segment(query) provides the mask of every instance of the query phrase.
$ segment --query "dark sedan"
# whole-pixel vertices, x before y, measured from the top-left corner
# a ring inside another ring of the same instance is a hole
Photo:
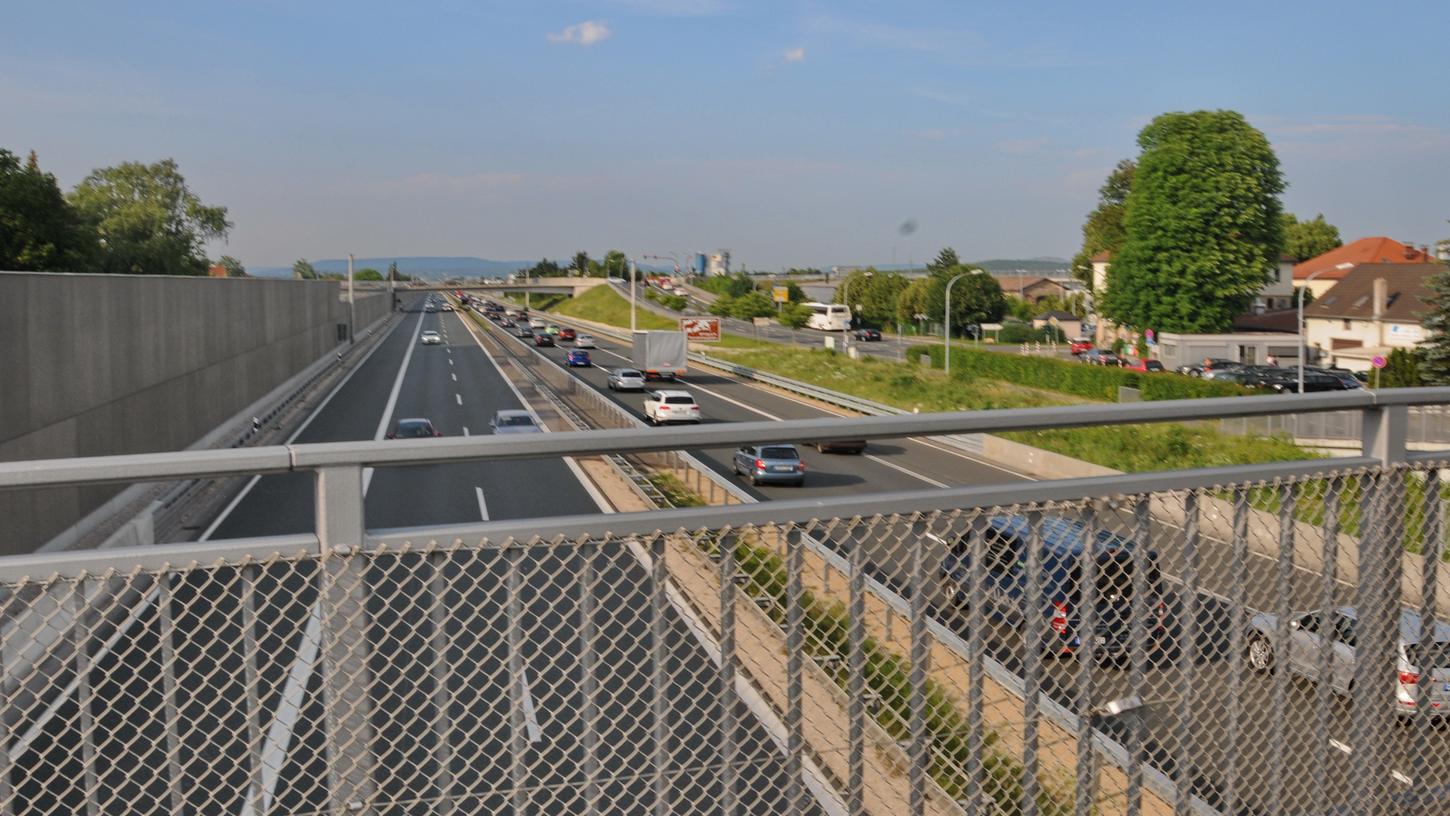
[[[856,340],[878,342],[882,340],[882,335],[879,330],[867,328],[863,328],[854,330],[854,336]]]

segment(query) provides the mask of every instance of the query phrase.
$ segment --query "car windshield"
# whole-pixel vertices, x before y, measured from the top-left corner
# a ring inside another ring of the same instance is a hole
[[[760,454],[761,458],[768,459],[779,459],[794,460],[799,458],[798,452],[792,447],[766,447],[761,449]]]
[[[434,434],[430,424],[426,422],[403,422],[399,424],[395,435],[401,438],[426,437],[430,437]]]
[[[1406,657],[1412,665],[1423,670],[1431,668],[1438,669],[1450,669],[1450,641],[1434,641],[1436,642],[1411,644],[1406,646]]]
[[[680,405],[689,405],[695,403],[691,396],[671,396],[664,399],[665,404]]]
[[[627,369],[620,369],[615,372],[617,377],[626,378],[640,378],[641,376],[639,371]]]
[[[529,426],[533,425],[532,417],[524,414],[519,414],[515,415],[504,415],[500,416],[496,424],[501,427],[512,427]]]

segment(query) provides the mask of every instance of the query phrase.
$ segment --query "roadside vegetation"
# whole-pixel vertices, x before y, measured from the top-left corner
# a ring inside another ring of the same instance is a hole
[[[605,324],[627,330],[630,325],[630,309],[628,300],[609,286],[596,286],[573,298],[565,298],[544,310],[552,313]],[[658,314],[646,308],[637,307],[635,325],[638,330],[679,330],[679,325],[677,321]],[[722,333],[721,341],[717,345],[724,348],[743,349],[776,348],[772,343],[748,337]]]

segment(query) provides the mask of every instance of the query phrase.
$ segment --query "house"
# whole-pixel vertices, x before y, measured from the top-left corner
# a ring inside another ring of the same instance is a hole
[[[1056,326],[1069,340],[1082,335],[1083,327],[1083,319],[1066,311],[1056,310],[1051,310],[1035,316],[1032,320],[1033,329],[1041,329],[1049,325]]]
[[[1039,276],[1023,275],[995,274],[993,276],[1002,287],[1004,294],[1018,298],[1028,303],[1037,304],[1050,297],[1060,299],[1064,298],[1069,292],[1066,281]]]
[[[1434,260],[1426,248],[1420,248],[1381,236],[1362,238],[1300,263],[1293,268],[1294,288],[1308,287],[1310,293],[1315,299],[1323,295],[1340,281],[1352,270],[1362,264],[1424,264]]]
[[[1446,270],[1444,265],[1436,262],[1418,263],[1362,263],[1349,270],[1321,297],[1305,307],[1305,336],[1310,358],[1356,371],[1368,371],[1374,357],[1388,354],[1394,348],[1414,348],[1425,339],[1420,317],[1429,309],[1427,301],[1431,294],[1428,284],[1431,277]]]
[[[1287,255],[1281,255],[1279,262],[1257,294],[1250,310],[1252,314],[1263,314],[1291,308],[1294,304],[1293,272],[1295,259]],[[1093,287],[1095,298],[1100,298],[1107,288],[1111,256],[1108,252],[1101,252],[1091,258],[1093,273]],[[1114,338],[1127,335],[1108,320],[1099,320],[1097,327],[1098,343],[1106,345]]]

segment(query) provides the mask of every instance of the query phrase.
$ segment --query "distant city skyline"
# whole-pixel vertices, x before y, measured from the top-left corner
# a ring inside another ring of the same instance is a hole
[[[705,0],[435,4],[427,11],[385,3],[115,4],[82,0],[11,8],[0,34],[0,148],[35,152],[67,190],[95,167],[173,157],[204,202],[228,207],[233,234],[208,250],[257,267],[285,266],[295,259],[407,255],[550,258],[617,248],[636,255],[727,248],[750,268],[924,262],[950,244],[965,258],[1072,257],[1101,182],[1116,161],[1136,155],[1136,132],[1159,112],[1205,108],[1235,108],[1270,137],[1289,183],[1284,208],[1306,218],[1322,212],[1347,241],[1374,234],[1430,246],[1450,235],[1450,108],[1443,104],[1450,54],[1414,34],[1446,30],[1450,11],[1443,2],[1252,4],[1236,0],[1192,8],[1132,0],[1107,6],[924,2],[758,3]]]

